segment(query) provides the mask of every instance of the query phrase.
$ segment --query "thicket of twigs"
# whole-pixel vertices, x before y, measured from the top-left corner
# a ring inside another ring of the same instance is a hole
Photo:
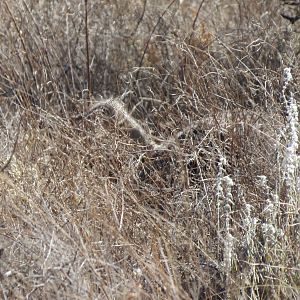
[[[299,257],[299,204],[300,198],[298,97],[300,36],[295,25],[280,16],[281,7],[278,1],[193,1],[119,0],[105,1],[5,0],[0,3],[0,118],[1,124],[0,155],[0,290],[2,299],[299,299],[300,274]]]

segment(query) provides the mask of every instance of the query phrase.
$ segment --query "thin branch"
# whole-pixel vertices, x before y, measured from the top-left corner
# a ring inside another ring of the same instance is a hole
[[[202,1],[199,5],[196,15],[194,19],[192,27],[192,31],[190,35],[189,42],[190,45],[191,41],[191,40],[193,36],[196,26],[197,20],[199,16],[200,11],[205,1],[206,0],[202,0]]]
[[[32,62],[29,56],[28,51],[25,45],[25,42],[23,37],[22,32],[17,23],[16,19],[15,19],[11,10],[9,6],[5,0],[4,3],[9,14],[12,20],[19,37],[21,42],[24,53],[25,56],[28,62],[28,63],[33,80],[37,87],[37,85],[36,78],[34,74],[34,70]]]
[[[145,46],[142,57],[139,64],[139,68],[141,68],[143,64],[144,58],[149,46],[150,42],[151,39],[154,33],[160,22],[166,13],[169,9],[177,0],[172,0],[163,12],[159,17],[157,22],[153,28]],[[136,76],[138,79],[139,72],[137,72],[137,76]]]
[[[136,24],[135,28],[130,35],[130,37],[135,36],[133,35],[137,32],[138,28],[140,25],[144,17],[146,9],[147,1],[148,0],[144,0],[143,9],[142,13],[139,19],[138,20],[137,24]]]
[[[92,94],[91,84],[90,69],[89,49],[89,39],[88,20],[88,0],[85,0],[85,32],[86,50],[86,65],[87,79],[88,99],[90,95],[91,94]]]
[[[2,172],[8,167],[12,160],[14,153],[15,155],[17,145],[19,138],[20,129],[22,120],[22,117],[21,117],[18,125],[16,137],[15,142],[14,142],[12,151],[10,155],[10,156],[5,164],[0,168],[0,172]]]

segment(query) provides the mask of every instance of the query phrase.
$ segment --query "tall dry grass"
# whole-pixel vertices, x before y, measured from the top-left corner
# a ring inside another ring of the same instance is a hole
[[[299,299],[299,198],[299,118],[298,114],[299,56],[299,34],[296,26],[280,16],[280,1],[117,1],[26,1],[3,1],[0,5],[0,43],[1,133],[0,183],[1,191],[0,214],[0,290],[2,299]]]

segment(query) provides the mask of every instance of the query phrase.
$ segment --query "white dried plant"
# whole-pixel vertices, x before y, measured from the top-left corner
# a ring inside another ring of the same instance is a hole
[[[218,167],[218,171],[216,181],[216,196],[217,200],[218,220],[218,231],[224,247],[223,250],[223,262],[222,262],[225,278],[226,292],[230,294],[231,269],[232,265],[232,261],[234,254],[234,236],[232,235],[231,220],[231,216],[232,208],[234,205],[232,192],[232,188],[234,185],[232,178],[228,175],[226,175],[225,167],[227,163],[226,159],[221,153],[219,157]]]
[[[299,163],[300,157],[297,153],[299,146],[299,132],[298,109],[297,102],[293,92],[291,86],[293,79],[290,68],[284,68],[284,81],[283,85],[282,94],[283,103],[286,114],[286,123],[283,129],[284,137],[286,142],[286,146],[284,155],[282,163],[283,172],[285,183],[288,189],[287,194],[288,199],[291,205],[296,205],[297,199],[297,193],[299,197]]]

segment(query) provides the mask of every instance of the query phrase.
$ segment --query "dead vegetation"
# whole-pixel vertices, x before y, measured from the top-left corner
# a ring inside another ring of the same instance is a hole
[[[0,121],[0,169],[0,290],[2,299],[299,299],[299,158],[298,83],[299,36],[295,26],[280,16],[280,1],[169,1],[53,1],[14,1],[1,2],[0,50]]]

